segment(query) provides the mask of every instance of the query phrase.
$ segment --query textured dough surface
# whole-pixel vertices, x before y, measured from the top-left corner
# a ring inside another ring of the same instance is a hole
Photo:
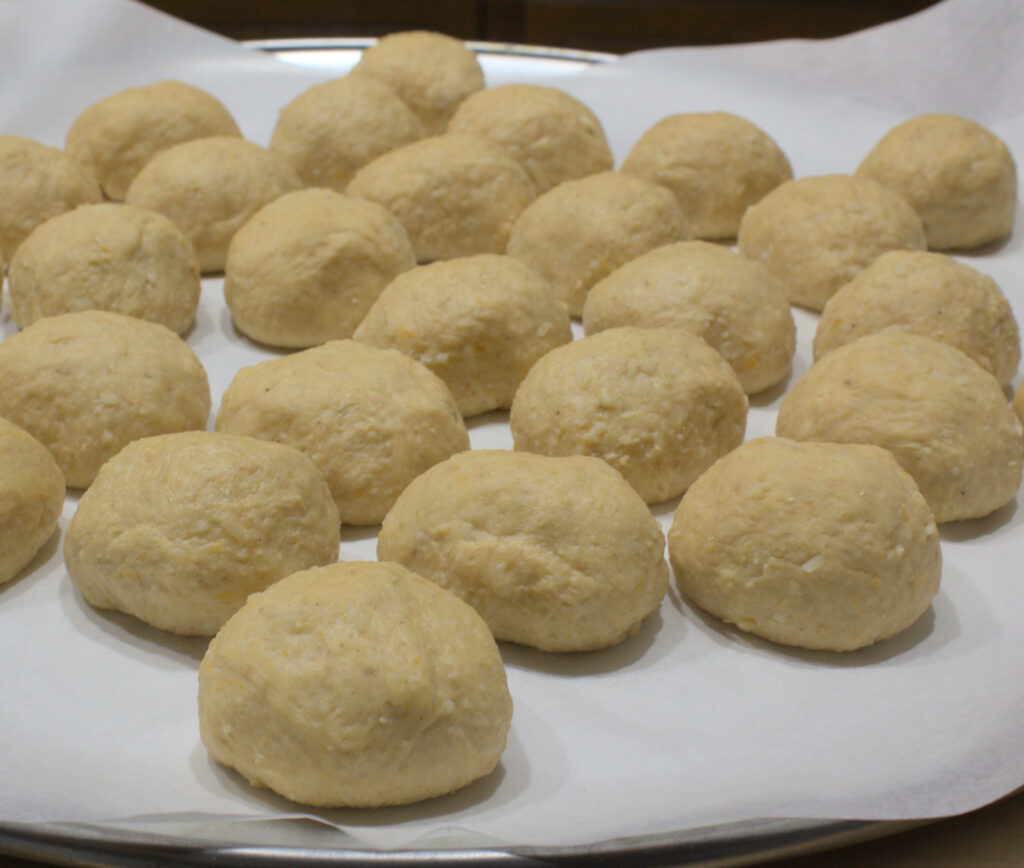
[[[451,792],[494,770],[504,749],[513,711],[505,673],[494,639],[477,613],[453,594],[395,564],[347,562],[296,573],[251,598],[212,641],[199,669],[199,719],[201,739],[215,760],[235,768],[254,785],[267,787],[294,801],[319,806],[373,807],[409,803]]]
[[[82,495],[65,537],[64,554],[69,578],[92,606],[129,613],[156,627],[181,634],[211,636],[244,604],[248,596],[299,570],[335,562],[339,551],[338,513],[325,481],[312,461],[291,447],[246,437],[199,431],[149,437],[129,444],[102,467],[89,490]]]
[[[717,462],[693,485],[680,502],[668,536],[670,557],[679,589],[704,610],[743,629],[776,642],[814,649],[848,651],[891,637],[915,623],[938,591],[941,574],[939,536],[930,510],[913,481],[886,450],[868,445],[805,443],[767,437],[748,442]]]
[[[886,330],[858,339],[825,355],[799,380],[780,405],[775,433],[792,439],[875,444],[888,449],[914,478],[939,522],[983,517],[1013,499],[1021,482],[1022,429],[996,379],[961,352],[945,343],[896,330]]]

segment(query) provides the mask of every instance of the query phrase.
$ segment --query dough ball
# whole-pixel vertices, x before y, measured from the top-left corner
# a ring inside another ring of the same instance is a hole
[[[206,373],[192,350],[179,337],[161,325],[106,311],[86,311],[44,318],[0,343],[0,414],[26,430],[51,451],[70,488],[88,488],[100,467],[130,442],[148,436],[205,427],[212,403]]]
[[[882,255],[833,296],[825,306],[814,337],[814,354],[816,358],[863,335],[893,327],[943,341],[964,352],[1005,386],[1011,382],[1017,371],[1021,353],[1018,325],[1008,301],[993,279],[943,254],[918,251],[892,251]]]
[[[263,207],[238,231],[230,244],[225,269],[225,298],[237,328],[254,339],[275,346],[300,348],[351,336],[385,286],[400,273],[417,265],[408,235],[395,217],[381,205],[323,189],[309,189],[286,194]]]
[[[550,651],[582,651],[614,646],[637,631],[643,618],[659,606],[668,585],[663,533],[645,504],[619,473],[597,458],[577,456],[555,458],[510,451],[464,452],[434,467],[412,482],[386,517],[377,542],[378,559],[397,562],[457,594],[480,613],[495,637]]]
[[[504,253],[512,224],[535,196],[535,191],[524,169],[496,146],[478,137],[459,133],[425,139],[387,153],[358,171],[347,189],[349,194],[377,202],[395,214],[406,230],[420,262],[454,258],[482,253]]]
[[[23,328],[43,317],[91,309],[107,310],[159,323],[180,334],[188,330],[193,322],[200,295],[200,273],[192,245],[169,219],[159,214],[126,205],[108,203],[81,206],[45,221],[20,245],[11,264],[9,285],[12,317]]]
[[[479,135],[499,146],[524,167],[539,194],[565,181],[612,169],[613,157],[600,121],[588,107],[564,91],[555,88],[526,84],[511,84],[479,91],[461,103],[449,125],[448,130]]]
[[[63,475],[47,449],[28,433],[4,418],[0,418],[0,586],[12,579],[23,570],[53,533],[64,504],[65,484]]]
[[[48,219],[85,203],[99,203],[103,198],[98,183],[88,170],[59,150],[16,135],[0,135],[0,255],[9,263],[20,243],[39,225]]]
[[[302,185],[292,169],[280,157],[257,145],[239,138],[220,136],[193,140],[161,151],[141,170],[127,191],[125,201],[129,204],[164,214],[177,225],[194,246],[202,272],[223,271],[228,246],[235,232],[258,210],[284,193],[299,189]]]
[[[318,347],[241,369],[224,393],[216,421],[216,430],[291,444],[314,460],[326,479],[343,523],[362,525],[379,524],[406,485],[426,469],[460,451],[469,449],[468,433],[448,388],[423,366],[396,351],[380,349],[350,340],[332,341]]]
[[[281,110],[270,143],[270,149],[288,162],[305,185],[343,191],[357,170],[384,153],[422,138],[425,134],[422,123],[405,102],[386,85],[367,76],[346,76],[315,85],[302,93]]]
[[[613,327],[680,328],[700,336],[730,364],[747,394],[754,394],[780,382],[788,373],[795,348],[795,325],[783,287],[763,266],[716,244],[700,241],[684,241],[656,248],[623,265],[595,285],[588,294],[583,307],[583,325],[588,336]]]
[[[921,220],[902,197],[871,181],[840,175],[804,178],[784,183],[746,211],[739,230],[738,246],[741,253],[764,264],[786,288],[791,302],[815,310],[821,310],[832,295],[884,252],[895,249],[924,250],[925,239]]]
[[[523,212],[512,228],[506,252],[540,272],[566,301],[572,316],[579,316],[587,293],[593,285],[620,266],[653,248],[690,237],[681,208],[667,189],[635,177],[614,172],[605,172],[560,184],[541,196]]]
[[[647,503],[660,502],[680,495],[710,464],[743,441],[748,401],[730,365],[699,337],[679,329],[645,329],[625,327],[608,330],[553,350],[535,364],[518,390],[511,409],[510,423],[516,450],[556,456],[579,454],[601,457],[624,476]]]
[[[394,348],[423,364],[447,384],[464,418],[511,405],[517,387],[533,364],[548,351],[573,339],[567,311],[542,277],[515,259],[491,254],[481,255],[425,265],[401,275],[385,289],[355,333],[356,339],[379,347]]]
[[[459,40],[439,33],[423,31],[391,33],[379,39],[377,43],[365,49],[353,72],[373,78],[392,88],[410,107],[420,119],[428,135],[437,135],[444,132],[459,103],[469,95],[484,88],[484,74],[475,54]]]
[[[1011,233],[1016,205],[1016,172],[1013,157],[1004,142],[983,126],[965,118],[943,114],[925,114],[906,121],[891,129],[870,152],[855,172],[857,177],[876,181],[904,197],[922,218],[929,249],[972,248],[1007,237]]]
[[[159,151],[184,142],[211,136],[242,136],[237,123],[222,103],[208,92],[179,81],[169,80],[121,91],[90,105],[73,122],[67,134],[65,146],[68,154],[90,170],[99,181],[108,197],[115,200],[123,200],[130,184],[141,169]]]
[[[773,139],[749,120],[724,112],[677,114],[665,117],[645,132],[632,148],[621,166],[621,171],[667,187],[674,193],[682,208],[694,237],[704,239],[723,239],[735,237],[745,210],[793,175],[788,159]]]
[[[938,591],[941,572],[939,537],[931,512],[914,482],[887,450],[868,445],[804,443],[767,437],[746,443],[713,465],[686,493],[677,509],[668,538],[670,557],[679,589],[704,610],[747,631],[778,643],[813,649],[848,651],[891,637],[915,623]]]
[[[891,329],[862,337],[827,354],[811,368],[782,400],[775,433],[791,439],[873,444],[887,448],[914,478],[939,522],[982,517],[1014,499],[1021,480],[1022,430],[995,378],[957,349],[926,337]]]
[[[334,562],[339,554],[339,525],[337,511],[327,485],[313,462],[293,448],[252,438],[200,431],[154,436],[130,443],[101,468],[92,486],[83,494],[65,537],[64,554],[69,578],[92,606],[129,613],[156,627],[181,634],[211,636],[244,604],[248,596],[299,570]]]

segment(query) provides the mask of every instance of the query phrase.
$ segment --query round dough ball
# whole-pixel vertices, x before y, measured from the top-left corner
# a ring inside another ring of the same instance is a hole
[[[693,237],[703,239],[735,238],[745,210],[782,183],[793,178],[791,166],[779,146],[761,129],[746,119],[724,112],[677,114],[665,117],[646,131],[634,145],[621,166],[621,171],[667,187],[674,193],[686,217]]]
[[[103,201],[100,186],[88,170],[59,150],[17,135],[0,135],[0,255],[9,263],[17,247],[36,227],[48,219],[83,204]]]
[[[67,134],[65,145],[68,154],[90,170],[99,181],[108,197],[115,200],[123,200],[130,184],[141,169],[159,151],[190,140],[212,136],[242,136],[237,123],[222,103],[208,92],[179,81],[169,80],[145,86],[129,88],[102,99],[86,108],[72,124]]]
[[[436,32],[409,31],[386,35],[364,50],[360,60],[352,71],[356,74],[368,76],[389,86],[405,101],[420,119],[428,135],[437,135],[443,133],[460,102],[469,95],[484,88],[484,74],[475,54],[459,40]]]
[[[198,264],[192,245],[172,222],[160,214],[126,205],[108,203],[82,206],[45,221],[20,245],[11,264],[9,282],[11,314],[21,328],[43,317],[91,309],[107,310],[159,323],[180,334],[188,330],[194,320],[201,288]]]
[[[1013,499],[1021,482],[1022,430],[995,378],[957,349],[932,339],[891,329],[862,337],[827,354],[811,368],[782,400],[775,433],[791,439],[873,444],[887,448],[914,478],[939,522],[983,517]]]
[[[1024,382],[1017,390],[1012,401],[1011,408],[1021,422],[1024,423]]]
[[[524,169],[496,146],[478,137],[459,132],[425,139],[387,153],[358,171],[347,189],[349,194],[377,202],[395,214],[406,230],[420,262],[454,258],[482,253],[504,253],[512,225],[537,194]]]
[[[286,160],[306,185],[343,191],[357,170],[379,156],[424,137],[425,133],[422,123],[405,102],[386,85],[369,77],[350,75],[315,85],[302,93],[280,110],[269,148]]]
[[[343,524],[366,525],[380,523],[405,486],[429,467],[469,447],[469,436],[450,392],[443,382],[421,365],[394,350],[383,350],[350,340],[335,341],[288,356],[274,359],[240,370],[224,393],[216,421],[216,430],[290,444],[312,458],[326,478]]]
[[[993,279],[943,254],[918,251],[892,251],[882,255],[833,296],[825,306],[814,337],[815,359],[864,335],[892,327],[946,342],[965,353],[995,377],[1002,386],[1009,385],[1016,373],[1021,353],[1018,325],[1008,301]]]
[[[555,88],[526,84],[511,84],[476,92],[461,103],[449,125],[448,130],[479,135],[499,146],[523,166],[539,194],[565,181],[612,169],[613,157],[600,121],[588,107],[564,91]]]
[[[778,643],[812,649],[850,651],[890,637],[909,627],[922,615],[939,589],[941,570],[939,537],[931,512],[914,482],[887,450],[868,445],[799,443],[783,439],[769,438],[749,441],[716,463],[685,494],[677,510],[668,536],[670,557],[679,589],[704,610],[747,631]]]
[[[63,475],[47,449],[28,433],[4,418],[0,418],[0,585],[10,581],[23,570],[53,533],[64,504],[65,484]]]
[[[309,189],[286,194],[260,209],[236,234],[230,244],[225,269],[224,295],[236,327],[254,339],[275,346],[300,348],[351,336],[385,286],[399,274],[417,265],[407,234],[396,218],[381,205],[323,189]]]
[[[151,435],[204,428],[212,405],[207,375],[195,354],[177,335],[161,325],[106,311],[86,311],[44,318],[0,343],[0,414],[26,430],[51,451],[70,488],[87,488],[102,465],[130,442]]]
[[[743,389],[728,363],[699,337],[679,329],[646,329],[623,327],[608,330],[553,350],[535,364],[518,390],[511,409],[510,423],[516,450],[555,456],[581,454],[602,458],[623,475],[648,504],[679,496],[709,465],[743,441],[748,404]]]
[[[493,771],[503,753],[513,712],[503,664],[492,635],[474,610],[451,593],[396,564],[349,562],[298,572],[253,596],[213,639],[199,669],[199,718],[201,739],[215,760],[236,769],[254,785],[267,787],[294,801],[322,807],[370,807],[403,804],[449,793]]]
[[[412,482],[386,517],[378,538],[377,555],[381,561],[395,561],[457,594],[479,612],[496,638],[551,651],[583,651],[613,646],[637,632],[644,617],[659,606],[667,588],[668,572],[664,557],[664,535],[643,501],[618,473],[599,459],[581,456],[555,458],[507,451],[464,452],[434,467]]]
[[[780,382],[787,375],[795,348],[795,326],[784,289],[763,266],[716,244],[700,241],[685,241],[659,247],[628,262],[592,287],[583,306],[583,325],[588,336],[613,327],[680,328],[700,336],[731,365],[746,393],[754,394]]]
[[[923,227],[915,212],[902,197],[871,181],[840,175],[828,175],[786,182],[749,208],[743,218],[738,235],[738,246],[741,253],[764,264],[786,288],[791,303],[820,311],[832,295],[884,252],[895,249],[924,250],[925,240]]]
[[[904,197],[922,218],[929,249],[972,248],[1007,237],[1011,233],[1016,205],[1016,172],[1013,157],[1004,142],[983,126],[965,118],[944,114],[925,114],[908,120],[891,129],[869,153],[856,171],[857,177],[876,181]]]
[[[336,561],[340,542],[338,514],[325,481],[312,461],[288,445],[204,431],[169,434],[134,441],[103,465],[91,487],[82,496],[65,538],[64,553],[69,578],[92,606],[126,612],[158,628],[185,635],[211,636],[244,604],[249,595],[296,571]]]
[[[401,275],[385,289],[355,333],[355,339],[379,347],[394,348],[423,364],[447,384],[464,418],[511,405],[517,387],[533,364],[548,351],[573,339],[567,311],[541,276],[515,259],[491,254],[482,255],[425,265]]]
[[[302,185],[292,169],[280,157],[257,145],[239,138],[219,136],[193,140],[161,151],[139,172],[126,193],[125,201],[129,204],[164,214],[176,224],[194,246],[202,272],[223,271],[229,243],[237,230],[258,210],[284,193],[299,189]]]
[[[605,172],[560,184],[541,196],[523,212],[513,226],[508,242],[507,253],[532,267],[548,280],[566,302],[572,315],[579,316],[587,293],[593,285],[623,264],[654,248],[690,237],[683,212],[672,194],[665,188],[638,178],[614,172]]]

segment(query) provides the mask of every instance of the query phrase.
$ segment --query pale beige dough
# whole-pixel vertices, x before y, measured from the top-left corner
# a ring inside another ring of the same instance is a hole
[[[690,234],[682,211],[672,194],[666,188],[635,177],[614,172],[605,172],[562,183],[541,196],[523,212],[512,228],[506,252],[540,272],[566,302],[572,315],[579,316],[589,289],[621,265],[654,248],[688,238]]]
[[[982,517],[1014,499],[1021,480],[1022,429],[996,379],[957,349],[932,339],[891,329],[862,337],[823,356],[781,401],[775,433],[791,439],[873,444],[887,448],[914,478],[939,522]]]
[[[815,333],[813,346],[815,359],[866,334],[893,327],[943,341],[961,350],[995,377],[1003,387],[1009,385],[1016,373],[1021,355],[1019,328],[1008,300],[990,277],[943,254],[920,251],[892,251],[882,255],[833,296],[824,308]]]
[[[52,535],[64,504],[65,490],[64,477],[52,456],[42,444],[21,428],[0,416],[0,585],[10,581],[28,565],[42,546]]]
[[[469,447],[468,434],[452,395],[442,381],[420,364],[394,350],[386,350],[345,339],[241,369],[225,391],[216,420],[216,430],[282,442],[299,449],[316,463],[327,481],[343,523],[365,525],[380,523],[404,487],[427,468]]]
[[[300,189],[302,185],[294,171],[283,159],[258,145],[235,137],[218,136],[192,140],[161,151],[139,172],[126,193],[125,201],[129,204],[163,214],[173,221],[194,246],[202,272],[218,272],[223,270],[229,243],[237,230],[259,209],[285,193]]]
[[[504,751],[513,709],[501,657],[487,626],[471,607],[451,593],[394,563],[346,562],[296,573],[253,596],[213,639],[199,667],[199,722],[201,739],[215,761],[235,768],[255,786],[267,787],[294,801],[321,807],[371,807],[404,804],[446,794],[492,772]]]
[[[9,263],[17,247],[36,227],[48,219],[83,204],[102,202],[102,192],[98,183],[88,170],[59,150],[17,135],[0,135],[0,254]]]
[[[683,328],[701,337],[730,363],[747,394],[754,394],[780,382],[788,373],[795,346],[795,326],[783,286],[761,265],[718,245],[703,241],[684,241],[656,248],[623,265],[595,285],[588,294],[583,307],[583,324],[587,335],[620,326]]]
[[[168,80],[140,87],[129,88],[102,99],[87,107],[73,122],[66,136],[65,147],[68,154],[90,170],[99,181],[108,198],[122,201],[132,181],[145,164],[159,151],[190,140],[212,136],[242,136],[237,123],[223,104],[210,93],[180,81]]]
[[[748,120],[725,112],[676,114],[663,118],[646,131],[634,145],[622,163],[621,171],[665,186],[673,192],[683,210],[693,236],[702,239],[722,239],[735,237],[745,210],[793,175],[788,159],[772,138]]]
[[[890,130],[867,155],[856,171],[857,177],[876,181],[904,197],[922,218],[929,249],[972,248],[1010,236],[1013,226],[1017,193],[1016,171],[1013,157],[1004,142],[984,126],[965,118],[946,114],[925,114],[907,120]]]
[[[479,612],[496,638],[563,653],[615,646],[638,630],[643,619],[660,604],[667,588],[668,572],[664,557],[664,536],[646,505],[620,474],[599,459],[581,456],[555,458],[512,451],[472,451],[455,456],[422,474],[403,492],[383,523],[376,550],[380,561],[395,561],[457,594]]]
[[[488,254],[423,265],[398,277],[386,288],[355,332],[355,339],[375,346],[394,348],[423,364],[447,384],[464,418],[511,405],[517,387],[530,368],[546,352],[573,339],[568,313],[545,280],[531,269],[510,257]]]
[[[517,392],[511,409],[510,422],[516,450],[555,456],[581,454],[602,458],[619,471],[648,504],[679,496],[709,465],[743,441],[748,405],[743,389],[728,363],[699,337],[679,329],[646,329],[623,327],[611,329],[552,350],[534,365]]]
[[[155,436],[132,442],[102,466],[90,489],[82,495],[64,540],[64,556],[69,578],[92,606],[129,613],[160,629],[187,635],[212,636],[245,602],[248,596],[299,570],[335,562],[339,547],[339,516],[326,484],[313,461],[290,447],[253,438],[199,431]]]
[[[784,439],[766,438],[747,442],[712,466],[685,494],[675,514],[668,537],[669,555],[680,590],[702,609],[749,632],[779,643],[820,650],[851,651],[890,637],[909,627],[925,612],[939,588],[941,573],[939,536],[932,514],[913,480],[885,449],[867,445],[800,443]]]
[[[820,311],[832,295],[884,252],[895,249],[921,250],[925,248],[925,235],[920,219],[903,198],[874,182],[843,175],[830,175],[804,178],[784,183],[748,209],[743,218],[738,235],[738,248],[741,253],[764,264],[786,288],[791,303]]]
[[[212,402],[206,372],[189,346],[165,326],[106,311],[87,311],[44,318],[0,343],[0,414],[29,432],[53,454],[70,488],[88,488],[101,465],[132,441],[152,435],[205,428]]]
[[[37,227],[19,247],[10,265],[9,286],[12,318],[23,328],[43,317],[92,309],[107,310],[156,322],[180,334],[188,330],[194,319],[200,295],[200,274],[194,249],[177,227],[164,216],[127,205],[109,203],[82,206],[52,218]]]
[[[1018,386],[1013,398],[1011,405],[1013,411],[1020,421],[1024,424],[1024,383],[1022,386]]]
[[[273,346],[300,348],[351,336],[381,292],[397,275],[417,265],[408,235],[395,217],[380,205],[325,189],[309,189],[285,194],[262,208],[236,233],[229,247],[225,270],[224,294],[236,328],[255,339]]]
[[[428,138],[384,154],[358,171],[346,190],[349,194],[377,202],[394,213],[406,230],[420,262],[454,258],[482,253],[504,253],[512,225],[537,194],[523,167],[496,146],[479,137],[460,132]]]

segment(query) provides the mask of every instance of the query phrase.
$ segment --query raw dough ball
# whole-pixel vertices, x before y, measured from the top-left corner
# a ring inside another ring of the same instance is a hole
[[[906,198],[922,219],[929,249],[972,248],[1007,237],[1011,233],[1016,205],[1016,172],[1013,157],[1004,142],[983,126],[965,118],[942,114],[925,114],[906,121],[891,129],[870,152],[855,172],[858,177],[876,181]]]
[[[725,112],[678,114],[665,117],[645,132],[632,148],[621,166],[621,171],[668,187],[679,201],[694,237],[704,239],[734,238],[746,209],[793,175],[789,162],[780,148],[764,131],[745,119]]]
[[[212,404],[206,372],[188,345],[164,326],[106,311],[87,311],[44,318],[0,343],[0,414],[29,432],[51,451],[70,488],[88,488],[101,465],[132,441],[156,434],[204,428]]]
[[[612,169],[613,157],[600,121],[588,107],[564,91],[555,88],[524,84],[513,84],[479,91],[466,99],[459,107],[449,125],[448,130],[478,135],[501,147],[524,167],[539,194],[565,181]]]
[[[883,253],[895,249],[925,249],[925,238],[921,221],[907,202],[898,195],[871,181],[840,175],[828,175],[786,182],[747,210],[740,227],[738,245],[741,253],[764,264],[786,288],[792,303],[819,311],[837,290]]]
[[[358,171],[348,188],[347,193],[380,203],[394,213],[406,229],[420,262],[468,256],[478,253],[504,253],[512,225],[535,196],[535,191],[524,169],[496,146],[478,137],[459,133],[425,139],[387,153]]]
[[[159,323],[180,334],[192,325],[200,296],[200,277],[197,259],[190,243],[171,221],[159,214],[127,205],[109,204],[84,205],[44,222],[19,247],[11,264],[9,279],[11,316],[22,328],[42,317],[91,309],[107,310]]]
[[[1014,499],[1021,480],[1022,430],[995,378],[957,349],[932,339],[891,329],[862,337],[827,354],[811,368],[782,400],[775,433],[792,439],[875,444],[889,449],[914,478],[939,522],[981,517]]]
[[[729,362],[748,395],[758,392],[781,381],[788,373],[795,346],[795,326],[784,289],[764,267],[721,246],[703,241],[685,241],[653,249],[622,266],[591,288],[583,307],[583,322],[587,335],[620,326],[681,328],[700,336]]]
[[[225,298],[237,328],[254,339],[275,346],[306,348],[336,338],[349,338],[386,285],[400,273],[417,265],[407,234],[396,218],[380,205],[324,189],[308,189],[284,195],[262,208],[238,231],[230,244],[225,269]]]
[[[141,170],[127,191],[125,202],[164,214],[178,226],[195,248],[202,272],[223,271],[228,246],[235,232],[258,210],[284,193],[299,189],[302,185],[295,173],[280,157],[253,143],[235,137],[210,137],[187,142],[161,151]]]
[[[408,483],[429,467],[469,447],[468,434],[451,394],[443,382],[421,365],[394,350],[384,350],[349,340],[335,341],[295,354],[267,361],[239,371],[223,395],[215,429],[290,444],[312,458],[326,478],[343,523],[366,525],[379,523]]]
[[[814,337],[814,354],[816,358],[861,336],[893,326],[955,346],[996,377],[1002,387],[1008,385],[1016,374],[1021,353],[1019,329],[1009,302],[991,278],[942,254],[917,251],[892,251],[882,255],[833,296],[825,306]]]
[[[235,768],[255,786],[265,786],[294,801],[322,807],[372,807],[407,803],[449,793],[493,771],[502,755],[511,721],[512,705],[503,664],[492,635],[474,610],[455,596],[397,564],[348,562],[296,573],[251,598],[212,640],[199,669],[199,718],[201,739],[215,760]]]
[[[159,151],[190,140],[212,136],[242,136],[237,123],[219,100],[207,92],[179,81],[170,80],[124,90],[102,99],[86,108],[71,125],[65,143],[67,153],[91,171],[99,181],[108,197],[115,200],[123,200],[132,181],[145,164]]]
[[[534,365],[517,392],[511,410],[510,422],[516,450],[552,455],[584,454],[602,458],[622,473],[644,500],[651,504],[680,495],[710,464],[743,441],[748,403],[740,383],[727,362],[700,338],[680,329],[644,329],[625,327],[610,329],[551,351]]]
[[[353,70],[355,74],[368,76],[389,86],[407,103],[420,119],[428,135],[436,135],[444,132],[459,103],[470,94],[484,88],[484,74],[475,54],[459,40],[439,33],[423,31],[411,31],[389,34],[364,50],[360,60]]]
[[[561,184],[541,196],[523,212],[512,228],[506,252],[537,270],[548,280],[566,302],[572,315],[580,316],[587,292],[594,284],[628,261],[656,247],[688,238],[689,231],[681,209],[668,189],[634,177],[613,172],[604,172]]]
[[[548,351],[573,339],[568,314],[549,286],[537,273],[510,257],[486,254],[422,266],[397,278],[384,291],[355,333],[356,339],[375,346],[394,348],[422,363],[447,384],[464,418],[509,406],[519,384],[536,361]]]
[[[556,458],[506,451],[476,451],[460,454],[426,471],[403,492],[383,523],[377,546],[378,559],[395,561],[459,595],[482,615],[495,637],[551,651],[585,651],[615,645],[637,631],[643,618],[658,606],[667,588],[663,533],[643,501],[618,473],[596,458],[577,456]]]
[[[15,424],[0,417],[0,585],[12,579],[24,569],[52,534],[64,504],[65,488],[64,477],[53,458],[43,445]]]
[[[270,142],[270,149],[286,159],[305,185],[330,188],[342,192],[358,169],[384,153],[422,138],[425,134],[422,123],[405,102],[386,85],[366,76],[347,76],[312,86],[282,108]]]
[[[17,135],[1,135],[0,140],[0,254],[9,263],[20,242],[45,220],[86,203],[99,203],[102,199],[102,193],[96,180],[85,168],[61,151]]]
[[[848,651],[891,637],[915,623],[938,591],[941,572],[939,537],[931,512],[912,479],[885,449],[867,445],[799,443],[784,439],[766,438],[745,443],[711,467],[687,492],[677,509],[669,535],[669,551],[678,587],[701,608],[745,630],[779,643],[813,649]]]
[[[312,461],[291,447],[250,438],[202,431],[171,434],[141,439],[128,445],[101,468],[92,486],[83,494],[66,534],[64,552],[69,578],[92,606],[129,613],[158,628],[181,634],[211,636],[244,604],[249,595],[298,570],[334,562],[339,554],[339,517],[326,483]]]
[[[1011,406],[1013,411],[1021,422],[1024,423],[1024,382],[1018,388],[1014,396]]]

